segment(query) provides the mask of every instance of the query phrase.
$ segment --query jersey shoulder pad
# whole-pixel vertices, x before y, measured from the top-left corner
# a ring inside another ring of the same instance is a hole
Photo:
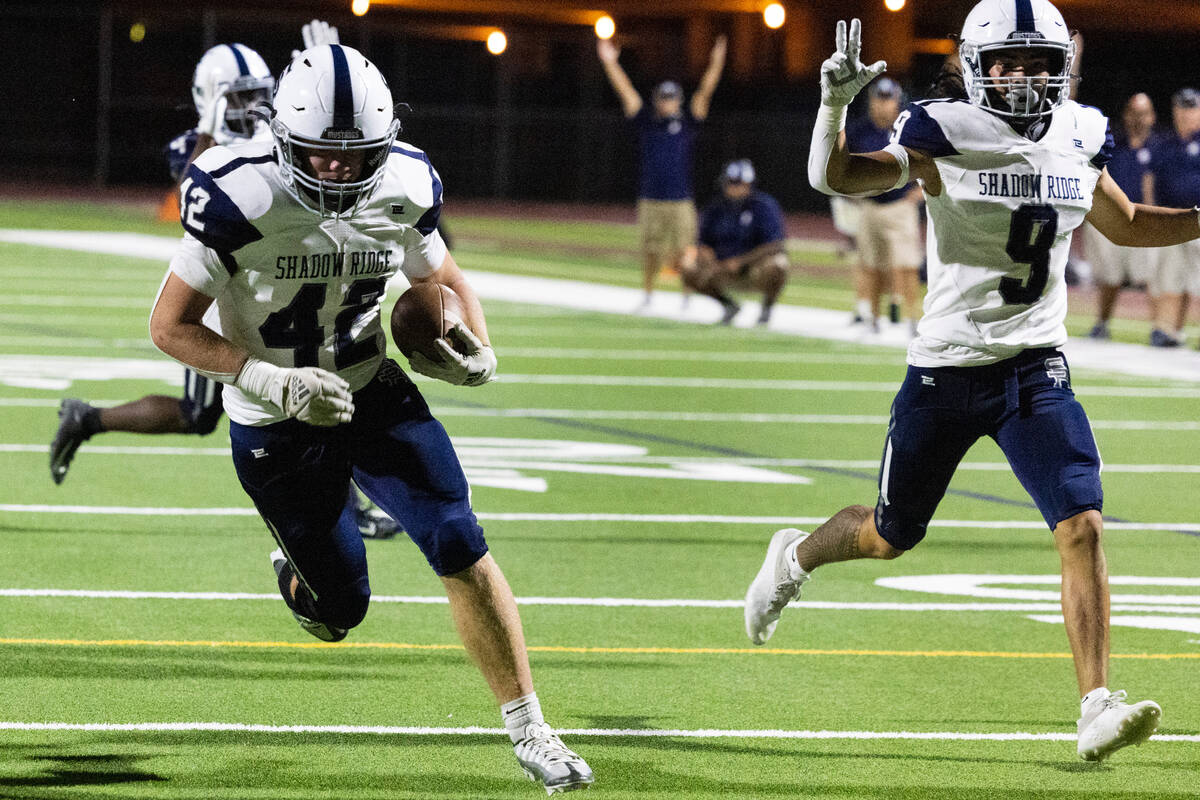
[[[430,235],[438,226],[443,199],[443,185],[439,175],[425,152],[405,142],[395,142],[392,147],[387,165],[386,192],[389,196],[401,195],[422,212],[412,225],[423,235]]]
[[[1107,116],[1097,108],[1068,100],[1063,110],[1068,110],[1073,114],[1074,130],[1074,138],[1084,151],[1091,155],[1090,161],[1097,169],[1101,169],[1112,160],[1115,142]]]
[[[231,253],[263,237],[251,221],[263,216],[272,205],[273,192],[263,170],[273,168],[274,156],[269,147],[259,142],[228,147],[218,146],[206,150],[189,166],[181,188],[181,221],[185,230],[208,247],[223,253]]]
[[[934,158],[959,155],[960,151],[954,144],[956,135],[961,135],[967,116],[966,109],[975,109],[968,103],[952,100],[926,100],[912,103],[901,113],[893,127],[891,142],[925,153]]]

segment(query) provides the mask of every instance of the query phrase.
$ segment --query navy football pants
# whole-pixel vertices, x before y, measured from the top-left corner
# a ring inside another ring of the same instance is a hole
[[[1089,509],[1101,510],[1100,457],[1087,417],[1071,390],[1069,371],[1061,351],[1046,349],[1027,350],[1018,356],[990,365],[974,367],[909,367],[905,381],[895,399],[882,461],[875,521],[879,534],[895,548],[908,551],[924,537],[928,524],[964,454],[981,436],[989,436],[997,442],[1020,482],[1033,499],[1051,531],[1060,522]]]
[[[230,425],[234,463],[241,482],[302,581],[314,595],[318,620],[339,627],[354,627],[365,614],[370,594],[364,543],[351,519],[346,500],[351,475],[361,490],[387,514],[400,522],[439,576],[456,573],[472,565],[488,551],[483,535],[470,506],[468,483],[444,428],[434,419],[416,387],[395,363],[386,359],[372,382],[354,394],[355,410],[352,422],[332,427],[317,427],[292,419],[265,426]]]

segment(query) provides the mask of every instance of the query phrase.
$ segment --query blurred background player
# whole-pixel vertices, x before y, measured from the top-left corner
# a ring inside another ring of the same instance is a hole
[[[859,280],[861,287],[856,314],[873,331],[878,331],[881,299],[890,286],[890,295],[897,297],[902,308],[896,315],[889,315],[893,322],[903,321],[911,335],[916,335],[916,320],[920,317],[919,296],[919,268],[922,261],[919,216],[920,189],[913,183],[860,201],[856,242],[859,256]],[[902,89],[892,78],[880,77],[868,87],[868,113],[846,127],[847,144],[852,152],[871,152],[887,146],[902,106]]]
[[[1155,249],[1123,247],[1113,244],[1090,224],[1084,224],[1083,229],[1084,245],[1098,291],[1098,306],[1097,319],[1089,335],[1095,339],[1110,339],[1109,325],[1121,288],[1126,285],[1144,287],[1152,281],[1158,253]],[[1128,99],[1122,112],[1122,129],[1115,134],[1112,159],[1107,166],[1110,176],[1134,203],[1149,202],[1143,193],[1144,179],[1150,169],[1152,148],[1155,144],[1156,114],[1150,96],[1139,92]]]
[[[1173,131],[1151,143],[1150,169],[1145,178],[1145,202],[1172,208],[1188,209],[1200,204],[1200,91],[1189,87],[1178,90],[1172,98]],[[1183,343],[1189,295],[1200,290],[1200,243],[1189,242],[1158,250],[1150,291],[1154,297],[1155,323],[1150,336],[1150,345],[1158,347],[1177,347]]]
[[[726,38],[719,35],[711,51],[709,63],[699,85],[685,107],[681,85],[671,79],[658,84],[653,91],[650,106],[646,105],[619,63],[619,50],[610,40],[598,39],[597,50],[606,75],[621,103],[625,117],[633,122],[638,137],[639,163],[638,218],[643,259],[643,286],[645,294],[641,308],[650,306],[657,275],[664,266],[679,270],[681,260],[697,238],[697,215],[693,199],[692,176],[695,137],[699,126],[708,116],[712,96],[721,77],[726,57]]]
[[[192,97],[198,117],[198,125],[174,138],[164,151],[172,178],[178,186],[193,160],[212,146],[273,140],[268,125],[248,112],[272,99],[275,82],[263,58],[254,50],[240,43],[217,45],[203,54],[193,74]],[[63,399],[59,409],[59,425],[51,444],[50,469],[53,482],[61,484],[79,447],[96,434],[107,432],[207,435],[215,430],[222,414],[222,385],[185,368],[183,397],[151,395],[111,408],[98,408],[76,398]],[[352,488],[346,505],[362,537],[388,539],[397,533],[399,525]],[[303,26],[302,34],[306,45],[337,42],[337,29],[315,20]],[[218,326],[215,316],[207,321],[215,330]]]
[[[700,223],[699,245],[685,261],[681,276],[685,283],[696,291],[716,299],[723,307],[722,324],[730,325],[741,307],[728,293],[731,288],[762,291],[763,299],[757,325],[767,325],[774,304],[786,284],[788,272],[788,258],[785,248],[784,218],[779,203],[770,195],[755,188],[755,171],[751,161],[743,159],[726,163],[719,178],[720,195],[703,210]]]

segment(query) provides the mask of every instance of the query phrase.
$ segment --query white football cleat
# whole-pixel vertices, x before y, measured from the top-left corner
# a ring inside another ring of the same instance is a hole
[[[1095,698],[1086,704],[1077,723],[1078,735],[1077,754],[1085,761],[1100,761],[1119,749],[1129,745],[1139,745],[1146,740],[1157,730],[1161,714],[1161,707],[1153,701],[1146,700],[1131,705],[1124,702],[1127,696],[1125,691],[1117,691]]]
[[[590,768],[583,759],[566,746],[546,722],[526,725],[524,737],[514,745],[514,752],[523,771],[530,780],[541,784],[549,794],[584,789],[593,783],[594,777]]]
[[[791,600],[799,598],[801,587],[811,576],[804,572],[794,577],[788,565],[787,552],[810,534],[796,529],[788,528],[776,532],[771,539],[763,565],[747,591],[744,604],[745,631],[754,644],[762,645],[772,636],[783,609]]]

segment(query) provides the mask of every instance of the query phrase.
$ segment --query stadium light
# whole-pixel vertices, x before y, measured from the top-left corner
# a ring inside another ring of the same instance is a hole
[[[366,14],[370,7],[370,0],[352,0],[351,5],[351,10],[354,15],[358,16],[362,16]]]
[[[603,15],[595,23],[594,28],[596,36],[601,39],[607,40],[612,38],[615,33],[615,22],[612,17],[608,15]]]
[[[772,2],[763,9],[763,17],[765,25],[772,29],[778,29],[783,25],[786,19],[786,11],[783,5],[778,2]]]
[[[884,0],[884,5],[887,10],[894,12],[899,12],[906,6],[906,0]]]
[[[140,22],[136,22],[131,25],[129,32],[129,38],[132,43],[140,43],[144,40],[146,33],[146,28],[144,24]]]
[[[507,45],[507,39],[504,33],[499,30],[494,30],[487,36],[486,44],[488,51],[494,55],[499,55],[506,51]]]

